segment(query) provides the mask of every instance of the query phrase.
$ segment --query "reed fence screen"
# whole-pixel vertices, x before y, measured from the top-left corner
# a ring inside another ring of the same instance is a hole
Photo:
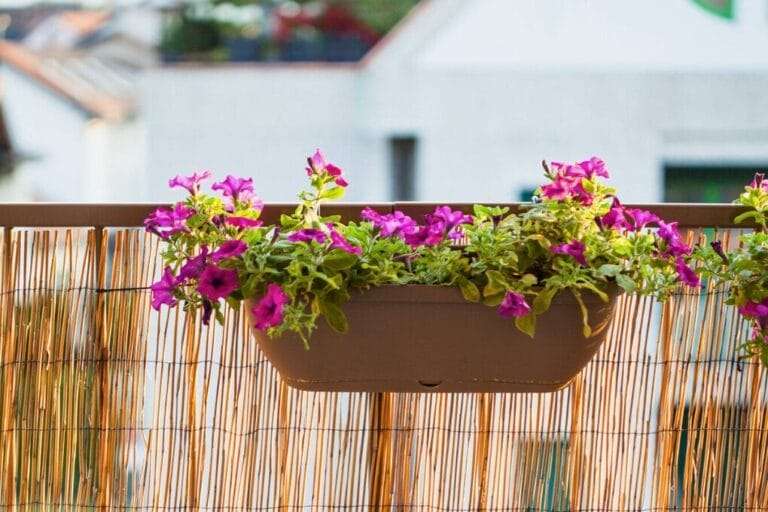
[[[768,510],[768,388],[764,371],[755,360],[740,361],[734,356],[747,331],[721,290],[681,291],[663,306],[639,297],[621,297],[607,341],[593,362],[564,390],[551,394],[343,394],[301,392],[287,388],[258,350],[238,311],[227,310],[224,325],[205,327],[180,308],[157,313],[150,309],[148,285],[159,275],[159,243],[138,229],[5,228],[0,255],[0,510],[257,510],[577,511]],[[713,234],[729,241],[734,232],[722,229]],[[693,229],[689,236],[699,239],[704,231]]]

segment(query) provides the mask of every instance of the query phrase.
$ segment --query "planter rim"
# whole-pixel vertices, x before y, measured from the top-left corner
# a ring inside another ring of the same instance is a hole
[[[452,304],[461,303],[469,305],[476,305],[487,307],[482,304],[468,302],[457,287],[450,285],[432,285],[410,284],[408,285],[384,285],[367,289],[353,290],[351,300],[363,303],[367,302],[376,303],[402,302],[423,303],[438,303]],[[552,299],[552,304],[575,304],[577,299],[567,290],[558,294]],[[585,304],[604,304],[600,297],[589,291],[584,291],[581,296]],[[617,291],[617,287],[610,283],[607,291],[609,295]]]

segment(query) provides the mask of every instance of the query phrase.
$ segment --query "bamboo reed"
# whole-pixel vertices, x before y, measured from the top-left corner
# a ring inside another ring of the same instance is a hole
[[[136,229],[4,229],[0,255],[0,510],[260,510],[577,511],[768,510],[768,385],[762,367],[754,360],[738,361],[734,355],[747,327],[725,300],[725,292],[710,287],[678,293],[663,307],[646,298],[621,297],[606,344],[572,385],[555,394],[341,394],[300,392],[286,387],[252,341],[240,311],[227,310],[224,326],[202,326],[198,318],[179,309],[157,313],[150,309],[148,286],[159,274],[158,243]],[[714,234],[727,243],[734,243],[733,230]],[[703,236],[701,230],[690,230],[691,239]]]

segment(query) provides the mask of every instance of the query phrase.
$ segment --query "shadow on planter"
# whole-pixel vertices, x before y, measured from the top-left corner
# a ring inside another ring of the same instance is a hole
[[[288,385],[303,390],[326,391],[408,392],[553,392],[566,386],[592,358],[607,336],[607,327],[588,339],[583,337],[581,316],[578,305],[570,293],[561,293],[553,300],[550,310],[539,317],[536,336],[532,339],[516,329],[512,320],[500,317],[494,308],[466,302],[456,288],[414,285],[381,287],[356,295],[343,307],[349,321],[349,333],[336,334],[321,317],[307,351],[298,336],[289,335],[273,340],[261,331],[253,329],[260,347]],[[592,294],[583,294],[591,325],[605,327],[611,318],[617,296],[616,289],[610,291],[611,300],[606,304]]]

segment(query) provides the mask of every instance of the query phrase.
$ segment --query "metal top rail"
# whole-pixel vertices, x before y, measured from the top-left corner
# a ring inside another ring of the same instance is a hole
[[[154,209],[167,204],[139,203],[0,203],[0,227],[11,228],[32,227],[133,227],[142,226],[144,218]],[[668,221],[678,221],[681,228],[712,227],[728,228],[749,226],[735,224],[733,220],[744,208],[729,204],[658,203],[654,204],[635,204],[626,206],[650,210]],[[400,210],[409,215],[416,216],[432,211],[439,203],[411,202],[394,202],[390,203],[342,203],[325,205],[321,210],[325,215],[338,214],[345,220],[358,219],[360,212],[366,205],[382,212]],[[272,203],[266,205],[262,217],[267,223],[278,221],[280,214],[292,212],[297,205],[290,203]],[[501,206],[508,206],[514,211],[524,210],[531,203],[495,203]],[[453,207],[471,213],[472,203],[447,203]]]

